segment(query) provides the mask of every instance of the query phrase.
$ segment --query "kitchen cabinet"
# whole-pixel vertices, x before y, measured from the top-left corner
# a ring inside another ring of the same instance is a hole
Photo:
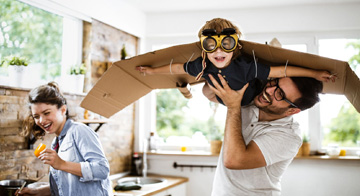
[[[163,191],[152,195],[153,196],[186,196],[186,184],[188,183],[185,183],[178,185]]]

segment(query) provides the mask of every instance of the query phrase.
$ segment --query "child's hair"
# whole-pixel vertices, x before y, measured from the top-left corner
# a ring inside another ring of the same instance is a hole
[[[228,20],[227,19],[219,18],[215,18],[211,20],[206,22],[204,26],[199,30],[198,34],[199,40],[202,35],[202,31],[206,29],[215,29],[217,33],[223,32],[222,31],[223,29],[228,28],[234,28],[239,38],[240,39],[242,35],[238,27]],[[234,51],[233,58],[233,59],[237,57],[240,53],[240,49],[242,48],[238,46],[241,44],[239,44]]]
[[[29,92],[28,101],[30,112],[31,110],[31,106],[32,104],[43,103],[52,105],[56,105],[58,109],[62,106],[67,104],[65,97],[64,97],[59,88],[57,83],[55,82],[49,82],[48,84],[39,86],[33,89]],[[37,126],[31,113],[26,117],[24,121],[23,126],[24,127],[22,133],[23,136],[27,136],[31,133],[33,134],[36,139],[42,138],[45,134],[45,131],[38,126]],[[69,114],[67,109],[66,114],[66,119],[70,118]]]

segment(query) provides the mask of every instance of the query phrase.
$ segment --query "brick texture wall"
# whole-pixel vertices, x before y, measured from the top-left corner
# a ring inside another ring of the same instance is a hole
[[[19,134],[21,130],[24,117],[28,114],[29,110],[26,100],[29,90],[12,88],[0,86],[0,180],[7,179],[35,179],[43,176],[47,174],[49,170],[49,166],[44,164],[34,156],[33,149],[27,149],[27,138],[21,137]],[[130,160],[132,152],[133,140],[133,123],[134,105],[128,107],[111,117],[109,122],[105,124],[98,130],[98,134],[111,168],[111,174],[130,170]],[[83,118],[84,109],[79,107],[81,100],[85,97],[82,95],[65,94],[68,103],[69,113],[75,120]],[[49,146],[55,135],[50,134],[45,136],[43,140],[38,140],[34,146],[41,142]],[[89,124],[94,130],[98,124]]]

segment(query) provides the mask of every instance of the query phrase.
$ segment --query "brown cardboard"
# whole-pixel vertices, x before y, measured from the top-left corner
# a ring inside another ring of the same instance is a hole
[[[81,103],[82,107],[106,117],[111,116],[140,98],[154,89],[177,88],[179,85],[194,84],[205,80],[195,81],[194,77],[187,75],[143,75],[136,71],[135,67],[141,65],[146,65],[156,67],[172,63],[185,63],[194,60],[201,55],[201,50],[199,42],[193,43],[175,46],[151,52],[128,59],[115,62],[105,73],[95,85]],[[241,40],[240,42],[243,46],[242,53],[245,55],[253,55],[253,51],[257,59],[261,61],[267,62],[273,65],[284,65],[288,59],[290,65],[294,65],[316,69],[328,70],[332,73],[336,73],[338,77],[335,83],[329,82],[324,84],[324,93],[340,94],[344,94],[360,113],[360,103],[359,99],[360,93],[360,81],[356,74],[352,71],[347,62],[327,58],[316,55],[294,51],[258,43]]]

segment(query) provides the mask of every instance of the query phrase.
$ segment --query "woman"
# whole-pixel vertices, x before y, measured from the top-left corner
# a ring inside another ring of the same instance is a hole
[[[36,138],[40,138],[46,134],[55,134],[56,136],[53,141],[50,149],[46,149],[41,152],[39,158],[43,163],[51,166],[49,176],[50,186],[39,189],[24,188],[18,195],[40,195],[79,196],[83,195],[86,196],[95,195],[99,196],[108,195],[112,195],[111,185],[109,178],[109,164],[105,156],[100,142],[96,133],[86,125],[72,121],[69,117],[67,108],[66,101],[55,82],[51,82],[46,85],[40,86],[30,91],[29,96],[30,115],[25,121],[25,125],[24,134],[27,135],[31,132]]]

